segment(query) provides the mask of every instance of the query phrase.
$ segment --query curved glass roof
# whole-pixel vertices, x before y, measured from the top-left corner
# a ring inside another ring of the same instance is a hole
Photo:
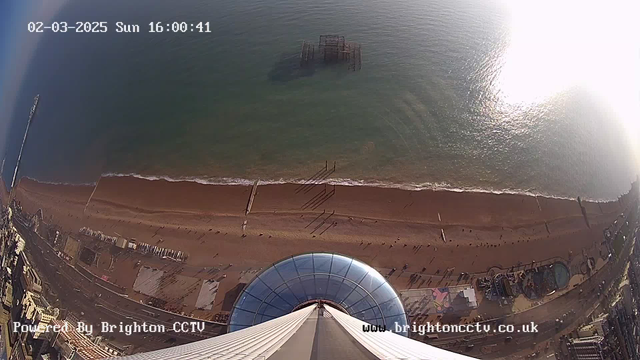
[[[229,320],[229,332],[238,330],[267,321],[292,312],[300,305],[315,300],[324,300],[337,304],[351,316],[375,325],[386,325],[388,330],[395,331],[395,322],[403,327],[407,322],[403,306],[396,293],[381,274],[371,267],[361,262],[342,255],[326,253],[310,253],[291,257],[276,263],[262,272],[245,288],[236,301]],[[407,332],[398,332],[406,336]]]

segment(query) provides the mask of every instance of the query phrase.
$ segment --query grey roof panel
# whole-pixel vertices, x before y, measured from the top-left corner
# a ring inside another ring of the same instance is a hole
[[[378,360],[378,358],[369,351],[345,331],[342,327],[328,312],[323,309],[316,309],[305,321],[298,331],[276,352],[267,360],[333,360],[338,359],[361,360]]]

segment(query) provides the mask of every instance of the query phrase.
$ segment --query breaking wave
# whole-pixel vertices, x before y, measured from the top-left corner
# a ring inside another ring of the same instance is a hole
[[[361,186],[399,189],[411,191],[429,190],[440,191],[467,192],[474,192],[498,194],[509,194],[535,196],[540,196],[548,198],[575,200],[574,198],[547,194],[528,190],[512,189],[491,189],[472,187],[459,187],[444,183],[397,183],[377,181],[345,179],[343,178],[328,178],[316,183],[321,184],[348,186]],[[162,180],[170,182],[192,182],[207,185],[238,185],[249,186],[253,185],[256,180],[262,185],[273,184],[303,184],[308,181],[305,179],[250,179],[225,177],[210,178],[194,177],[182,177],[176,178],[163,175],[144,175],[133,173],[108,173],[101,175],[104,177],[128,177],[154,181]],[[612,200],[594,199],[585,198],[584,200],[605,202]]]

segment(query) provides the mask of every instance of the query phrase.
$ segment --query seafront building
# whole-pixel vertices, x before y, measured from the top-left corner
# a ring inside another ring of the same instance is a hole
[[[596,318],[590,323],[584,326],[578,330],[579,337],[600,336],[605,337],[609,334],[610,330],[608,323],[608,314],[602,314]]]
[[[26,358],[37,357],[40,352],[48,350],[49,344],[48,334],[44,332],[47,325],[59,317],[60,313],[58,309],[50,305],[42,293],[42,281],[36,271],[31,265],[24,251],[25,242],[13,227],[11,220],[13,211],[9,208],[5,208],[2,215],[2,262],[3,266],[2,273],[2,301],[4,314],[2,323],[3,337],[8,340],[11,350],[8,354],[12,358]],[[20,329],[15,330],[11,327],[15,323],[29,325],[36,330],[24,332]]]
[[[636,240],[636,231],[632,236],[635,246],[629,258],[629,262],[617,286],[610,295],[605,293],[606,311],[596,316],[593,320],[576,331],[578,338],[566,339],[565,348],[569,359],[574,360],[639,360],[640,342],[640,320],[638,314],[638,302],[640,291],[640,282],[638,282],[637,272],[640,267],[640,262],[637,256],[639,245]]]
[[[70,322],[58,320],[54,320],[51,324],[65,330],[51,334],[52,335],[51,346],[62,359],[80,359],[85,360],[102,359],[114,356],[117,353],[108,347],[99,345],[101,338],[96,338],[92,339],[88,336],[80,331]]]
[[[571,359],[576,360],[603,360],[608,358],[606,342],[602,336],[592,336],[576,339],[572,339],[568,342],[567,346]]]
[[[610,308],[608,313],[602,314],[592,322],[584,326],[577,331],[578,338],[567,339],[565,346],[570,360],[638,360],[638,346],[640,342],[636,317],[637,316],[628,314],[623,299],[616,299]]]
[[[5,353],[0,355],[12,360],[31,359],[54,359],[93,360],[102,359],[120,354],[117,350],[112,348],[99,337],[91,337],[77,331],[70,323],[67,330],[60,332],[46,332],[47,326],[59,326],[64,323],[60,318],[61,314],[60,310],[52,306],[44,296],[42,280],[28,259],[25,252],[25,242],[12,225],[12,209],[3,207],[0,222],[0,242],[2,269],[2,298],[3,310],[2,323],[2,339],[8,346],[3,346]],[[29,326],[29,330],[25,331],[20,327],[13,329],[13,323],[17,323]]]

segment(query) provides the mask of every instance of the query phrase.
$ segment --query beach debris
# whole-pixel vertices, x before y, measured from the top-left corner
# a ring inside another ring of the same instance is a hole
[[[101,241],[113,244],[115,244],[118,238],[119,237],[105,235],[105,234],[100,231],[95,231],[85,227],[84,227],[79,230],[80,233]]]
[[[135,239],[129,239],[129,244],[135,244],[135,247],[129,246],[125,249],[132,251],[138,252],[142,254],[146,254],[150,253],[163,259],[167,259],[179,262],[185,261],[189,256],[184,252],[148,244],[144,242],[139,242]],[[115,245],[119,238],[117,237],[106,235],[100,231],[96,231],[89,228],[84,227],[79,230],[80,233],[98,240]]]

